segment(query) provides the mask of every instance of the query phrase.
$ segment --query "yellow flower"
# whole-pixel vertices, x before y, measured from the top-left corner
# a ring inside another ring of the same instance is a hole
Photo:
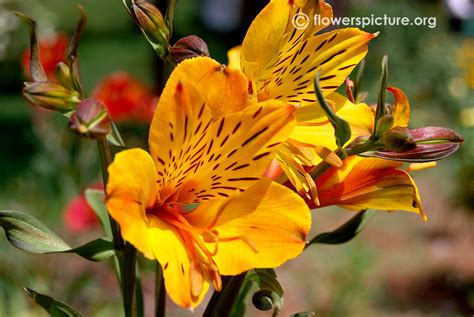
[[[266,168],[274,157],[277,146],[286,140],[294,125],[294,107],[274,100],[256,104],[248,102],[247,79],[240,71],[227,69],[210,58],[200,57],[181,62],[171,75],[162,94],[150,128],[149,139],[150,154],[140,149],[127,150],[117,154],[109,169],[110,178],[107,187],[107,206],[111,215],[120,225],[123,237],[150,259],[157,259],[163,268],[166,288],[172,300],[183,307],[193,308],[201,302],[210,284],[218,291],[221,287],[220,275],[234,275],[253,268],[275,267],[296,256],[303,250],[311,222],[309,210],[304,201],[289,189],[262,177]]]
[[[299,107],[296,111],[297,125],[290,137],[278,153],[277,159],[288,177],[299,192],[309,194],[316,200],[316,188],[305,168],[319,163],[322,159],[335,166],[343,164],[333,152],[337,148],[333,128],[316,100],[313,82],[316,73],[320,72],[320,80],[323,93],[338,115],[350,123],[354,137],[368,134],[372,127],[372,123],[369,119],[371,112],[368,106],[364,104],[355,105],[339,94],[335,92],[367,53],[368,42],[377,36],[354,28],[348,28],[315,35],[327,26],[312,22],[314,16],[319,15],[318,21],[325,21],[333,16],[332,7],[323,0],[273,0],[260,12],[251,25],[241,46],[228,51],[229,67],[242,69],[249,80],[249,94],[258,101],[276,99]],[[294,26],[295,19],[299,14],[307,18],[308,27],[302,30]]]

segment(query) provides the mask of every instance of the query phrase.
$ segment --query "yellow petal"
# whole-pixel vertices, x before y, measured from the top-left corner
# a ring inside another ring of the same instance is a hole
[[[208,95],[202,95],[203,87],[198,88],[184,76],[188,71],[208,73],[206,69],[185,68],[191,63],[182,62],[177,70],[179,75],[171,75],[177,83],[175,87],[171,86],[169,81],[165,89],[167,96],[161,98],[151,125],[149,138],[150,150],[156,165],[162,201],[187,203],[204,201],[218,197],[227,197],[250,186],[263,175],[274,155],[278,144],[286,140],[294,125],[294,107],[272,100],[218,117],[214,115],[207,102]],[[226,88],[218,82],[226,78],[215,78],[215,85],[224,89],[231,89],[230,85]],[[205,63],[209,63],[209,59],[200,59]],[[223,103],[218,107],[226,107],[228,103]]]
[[[272,65],[277,59],[281,41],[284,35],[289,15],[289,7],[286,0],[273,0],[259,13],[250,26],[244,39],[241,52],[242,68],[247,77],[251,79],[256,78],[265,78],[266,69],[267,65]]]
[[[334,135],[334,129],[325,116],[316,117],[318,114],[314,112],[315,106],[306,106],[297,109],[296,115],[298,123],[290,136],[290,138],[300,142],[328,148],[334,151],[337,147]],[[359,136],[363,136],[370,135],[373,127],[373,113],[369,107],[365,104],[354,104],[344,97],[336,93],[332,93],[327,99],[333,100],[336,105],[336,113],[342,118],[348,122],[351,128],[352,134],[351,140]]]
[[[373,158],[363,158],[354,156],[345,160],[342,168],[332,168],[316,180],[321,207],[331,205],[339,205],[348,209],[355,210],[368,209],[391,210],[403,210],[417,213],[426,219],[421,203],[417,187],[415,183],[408,173],[399,169],[403,163],[389,161]]]
[[[241,47],[240,45],[231,49],[227,52],[228,62],[228,66],[229,68],[233,68],[241,70]]]
[[[244,74],[237,69],[227,68],[223,65],[212,59],[207,57],[197,57],[192,59],[188,59],[182,62],[175,68],[167,82],[164,90],[160,98],[157,108],[169,108],[161,111],[174,111],[171,109],[174,102],[175,89],[179,82],[187,82],[198,91],[202,99],[211,110],[214,118],[219,118],[224,115],[244,109],[248,104],[248,82]],[[195,102],[192,105],[197,112],[202,105]]]
[[[141,234],[135,223],[147,223],[146,208],[153,205],[157,196],[157,174],[152,159],[148,153],[140,149],[132,149],[118,153],[113,162],[108,168],[109,174],[109,180],[107,186],[107,198],[106,202],[108,210],[111,215],[121,226],[124,239],[130,241]],[[148,257],[153,256],[147,244],[142,244],[137,245],[138,249]]]
[[[141,232],[142,239],[147,239],[149,246],[153,253],[153,257],[159,261],[163,269],[165,287],[168,294],[175,303],[186,308],[194,308],[202,301],[209,287],[209,277],[205,275],[201,275],[197,277],[195,264],[191,261],[191,257],[180,234],[174,228],[159,220],[159,219],[151,215],[151,222],[148,228],[141,228],[145,231]]]
[[[270,268],[279,266],[288,260],[294,258],[302,252],[311,223],[310,212],[303,200],[289,189],[267,179],[259,182],[241,194],[225,201],[214,201],[201,206],[186,218],[195,226],[207,228],[211,227],[218,234],[218,249],[216,254],[213,258],[217,265],[221,274],[226,275],[234,275],[253,268]]]
[[[393,126],[396,127],[396,126],[403,127],[407,127],[409,122],[410,116],[410,105],[409,101],[407,97],[402,90],[393,87],[389,87],[386,89],[393,94],[394,98],[394,111],[393,109],[394,122]]]
[[[320,72],[320,84],[324,95],[328,95],[333,92],[342,84],[353,69],[367,54],[368,42],[376,36],[354,28],[333,31],[306,39],[298,46],[287,51],[283,50],[262,86],[256,86],[259,90],[259,100],[264,100],[272,98],[284,101],[292,104],[309,105],[317,103],[314,91],[313,81],[316,73]]]

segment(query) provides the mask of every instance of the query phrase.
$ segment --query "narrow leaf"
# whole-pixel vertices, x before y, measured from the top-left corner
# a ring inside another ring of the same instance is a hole
[[[85,197],[89,205],[94,211],[98,217],[101,224],[104,230],[108,236],[112,236],[112,233],[108,217],[108,213],[105,204],[105,195],[103,190],[95,189],[87,189],[85,192]]]
[[[5,231],[8,240],[16,247],[29,252],[41,254],[55,252],[63,252],[71,249],[71,247],[41,222],[31,215],[15,211],[0,211],[0,225]]]
[[[110,132],[107,136],[107,140],[113,145],[121,147],[125,147],[124,141],[123,140],[115,123],[112,120],[111,129],[111,134]]]
[[[353,217],[348,221],[338,228],[331,232],[322,233],[318,235],[310,241],[307,247],[312,244],[316,243],[325,244],[341,244],[347,242],[351,240],[362,230],[369,220],[373,217],[374,213],[373,211],[362,210]]]
[[[328,119],[334,128],[335,132],[336,143],[340,149],[350,140],[351,136],[351,129],[349,124],[343,119],[333,112],[332,108],[328,104],[325,98],[321,89],[319,79],[320,75],[319,72],[316,75],[314,82],[316,96]]]
[[[105,259],[109,258],[115,254],[113,242],[111,240],[103,238],[99,238],[88,243],[82,246],[66,251],[68,253],[75,253],[80,256],[88,260],[96,262],[105,260]]]
[[[39,305],[46,311],[48,312],[51,317],[83,317],[77,310],[70,306],[49,296],[44,295],[37,292],[29,288],[24,288],[27,295],[28,295]]]
[[[72,87],[82,95],[83,91],[82,86],[80,82],[79,68],[78,61],[78,50],[80,39],[84,30],[87,20],[85,12],[82,6],[78,5],[80,15],[80,19],[78,23],[74,34],[70,42],[69,47],[68,60],[68,64],[71,74]]]

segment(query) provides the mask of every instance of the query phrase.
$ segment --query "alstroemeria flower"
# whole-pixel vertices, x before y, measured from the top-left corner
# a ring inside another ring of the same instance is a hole
[[[350,122],[354,137],[367,134],[371,130],[370,109],[364,104],[354,105],[335,91],[346,79],[355,67],[367,54],[368,42],[377,36],[354,28],[342,29],[316,35],[328,25],[314,23],[313,18],[318,15],[321,21],[329,20],[333,15],[331,6],[323,0],[272,0],[260,13],[251,24],[241,47],[237,47],[229,51],[229,67],[241,68],[250,80],[249,92],[259,101],[275,99],[298,106],[296,113],[297,125],[289,139],[278,153],[278,160],[288,177],[300,192],[315,193],[314,183],[303,167],[316,165],[323,159],[334,166],[340,166],[341,162],[332,152],[337,148],[332,127],[316,99],[313,82],[316,73],[320,72],[321,91],[342,118]],[[295,19],[298,15],[306,17],[308,24],[304,29],[296,28]],[[363,129],[362,135],[357,133]]]
[[[54,80],[55,76],[56,65],[60,62],[66,61],[67,52],[68,46],[68,38],[64,33],[59,33],[50,38],[44,38],[40,39],[39,43],[40,49],[40,61],[43,66],[45,72],[47,76],[50,80]],[[24,52],[21,58],[22,60],[22,64],[25,75],[29,77],[31,76],[30,71],[30,54],[29,50]]]
[[[309,209],[301,198],[289,189],[262,177],[280,144],[286,140],[294,125],[294,107],[274,100],[256,104],[248,102],[247,79],[240,71],[228,69],[209,58],[200,57],[181,62],[171,75],[161,97],[152,121],[149,137],[150,154],[140,149],[132,149],[118,153],[109,168],[110,177],[107,187],[107,206],[111,215],[120,225],[123,237],[150,259],[157,259],[163,268],[166,289],[172,300],[183,307],[195,307],[201,302],[211,282],[218,291],[221,287],[220,275],[234,275],[253,268],[275,267],[296,256],[303,250],[311,222]]]
[[[104,78],[96,87],[93,92],[93,96],[101,101],[106,105],[113,120],[117,122],[126,121],[151,122],[157,98],[153,95],[150,89],[126,72],[116,72]]]
[[[319,208],[332,205],[337,205],[351,210],[358,211],[363,209],[392,210],[400,210],[419,213],[425,221],[427,219],[423,210],[418,190],[413,178],[409,175],[407,171],[401,169],[403,163],[374,158],[364,158],[356,156],[352,156],[344,160],[343,166],[339,168],[333,167],[320,176],[316,181],[316,185],[318,189],[318,195],[320,204],[317,207],[312,200],[307,200],[308,205],[312,208]]]

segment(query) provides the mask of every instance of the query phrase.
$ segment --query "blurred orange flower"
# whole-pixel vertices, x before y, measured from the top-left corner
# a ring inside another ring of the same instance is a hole
[[[53,37],[40,39],[39,43],[40,49],[40,61],[43,66],[48,79],[54,81],[55,76],[54,76],[56,65],[60,62],[65,62],[66,60],[68,45],[68,36],[62,33],[56,33]],[[29,64],[30,60],[30,52],[28,48],[22,55],[21,59],[24,72],[27,77],[31,77]]]
[[[101,101],[107,106],[110,115],[113,120],[117,122],[124,121],[150,122],[153,116],[153,113],[157,103],[157,98],[153,95],[152,90],[126,72],[119,71],[104,78],[94,89],[93,96]]]

